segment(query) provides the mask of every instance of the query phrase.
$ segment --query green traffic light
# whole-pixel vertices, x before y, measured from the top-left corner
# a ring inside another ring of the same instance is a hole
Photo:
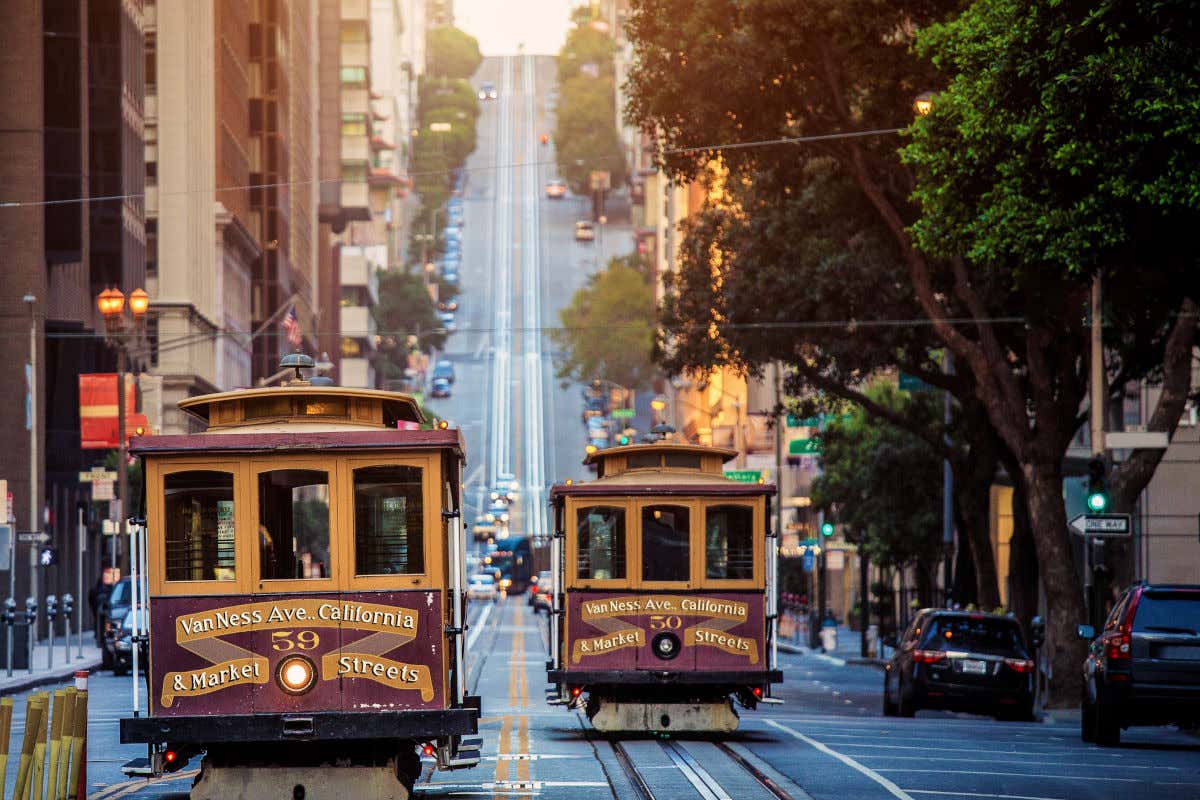
[[[834,523],[826,522],[821,525],[821,532],[823,536],[829,537],[833,535],[835,527],[833,524]]]
[[[1107,507],[1108,503],[1108,499],[1105,493],[1101,492],[1092,492],[1087,499],[1087,504],[1090,511],[1097,512],[1103,512]]]

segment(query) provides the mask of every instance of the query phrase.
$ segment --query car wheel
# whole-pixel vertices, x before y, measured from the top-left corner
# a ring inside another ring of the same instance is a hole
[[[1081,702],[1080,733],[1082,741],[1086,743],[1094,743],[1096,739],[1095,734],[1095,709],[1088,696],[1086,685],[1082,693]]]
[[[1118,746],[1120,742],[1121,730],[1120,721],[1111,705],[1104,703],[1103,692],[1098,692],[1094,708],[1094,720],[1095,744],[1108,747]]]
[[[912,695],[911,689],[907,691],[902,680],[899,687],[898,710],[898,716],[908,718],[913,717],[918,709],[916,704]]]
[[[885,674],[883,692],[883,715],[886,717],[896,717],[898,713],[897,705],[892,701],[889,685],[889,678],[886,672]]]

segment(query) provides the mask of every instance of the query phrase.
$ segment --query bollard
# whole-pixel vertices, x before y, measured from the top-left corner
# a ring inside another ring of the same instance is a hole
[[[36,637],[36,627],[38,603],[36,599],[32,596],[26,598],[25,605],[26,608],[25,615],[27,626],[28,656],[28,673],[32,675],[34,668],[34,648]]]
[[[5,697],[0,700],[0,795],[2,795],[7,782],[7,772],[10,748],[11,728],[13,709],[13,697]]]
[[[66,689],[59,689],[54,691],[50,731],[48,772],[46,784],[46,794],[47,800],[57,800],[56,792],[58,783],[58,774],[66,698]]]
[[[58,800],[64,800],[67,796],[68,776],[70,769],[71,752],[73,743],[74,717],[77,691],[73,685],[65,689],[64,706],[61,733],[61,740],[57,770],[57,780],[53,796]]]
[[[867,656],[872,658],[879,657],[879,630],[876,624],[869,625],[866,633],[867,651]]]
[[[44,778],[47,734],[49,725],[49,696],[47,692],[41,692],[42,712],[36,734],[36,738],[34,746],[30,783],[31,792],[30,796],[31,800],[42,800]]]
[[[12,678],[13,672],[14,627],[16,614],[16,602],[11,596],[5,600],[2,615],[2,619],[6,629],[7,653],[7,676]]]
[[[70,770],[67,786],[67,797],[86,796],[86,745],[88,697],[87,684],[88,672],[79,670],[75,675],[77,694],[73,721],[74,725]]]
[[[28,695],[26,706],[26,717],[16,783],[12,800],[25,800],[29,797],[29,793],[37,733],[40,727],[44,711],[38,693]]]

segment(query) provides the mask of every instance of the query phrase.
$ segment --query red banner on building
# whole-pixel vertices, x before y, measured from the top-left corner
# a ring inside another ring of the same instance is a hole
[[[80,374],[79,380],[81,449],[115,449],[119,446],[117,373],[98,373],[94,374]],[[132,376],[127,374],[125,388],[126,438],[132,437],[139,426],[145,428],[147,421],[144,415],[136,413],[136,387]]]

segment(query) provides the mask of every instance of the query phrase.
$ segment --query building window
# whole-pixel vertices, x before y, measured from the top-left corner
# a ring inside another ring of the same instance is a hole
[[[258,544],[260,555],[260,579],[297,579],[326,578],[330,576],[329,480],[327,472],[312,470],[275,470],[259,474],[258,482],[259,502]]]
[[[424,572],[423,534],[423,484],[421,467],[390,465],[354,469],[355,525],[355,575],[396,575],[419,574]]]
[[[235,577],[234,479],[231,473],[215,471],[197,470],[172,473],[164,477],[164,525],[167,581],[234,581]]]
[[[578,538],[577,577],[583,579],[610,580],[615,579],[624,579],[626,575],[625,542],[625,510],[618,507],[592,506],[577,509],[577,534]]]
[[[367,88],[367,71],[365,67],[342,67],[340,71],[340,77],[343,87],[360,88]]]
[[[370,131],[369,121],[366,116],[358,114],[347,114],[342,116],[341,129],[342,136],[352,137],[357,136],[368,136]]]
[[[368,172],[368,166],[366,162],[355,161],[351,162],[343,161],[341,169],[341,176],[342,180],[350,182],[363,182],[367,180]]]

